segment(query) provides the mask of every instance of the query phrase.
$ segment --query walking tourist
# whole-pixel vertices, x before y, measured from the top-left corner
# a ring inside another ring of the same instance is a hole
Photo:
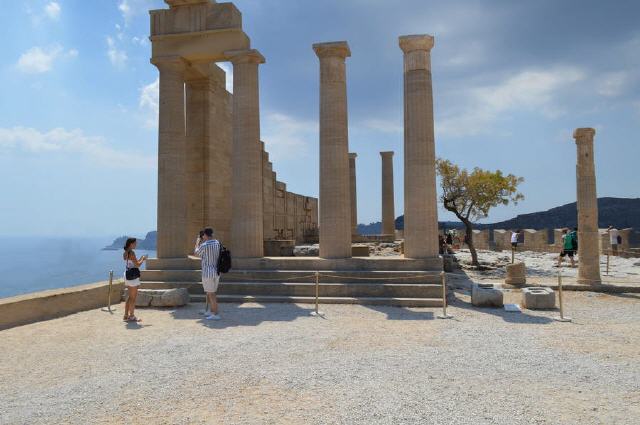
[[[558,267],[561,267],[564,257],[568,256],[570,260],[572,269],[575,266],[575,262],[574,258],[575,254],[575,245],[574,239],[575,233],[573,232],[569,233],[568,229],[563,229],[562,234],[562,249],[558,259]]]
[[[147,257],[146,254],[139,258],[137,258],[134,250],[137,246],[137,242],[136,238],[128,238],[124,247],[123,259],[125,262],[126,267],[125,274],[125,285],[127,288],[127,299],[125,305],[125,310],[123,318],[124,321],[135,322],[142,321],[134,315],[138,290],[140,284],[140,266],[146,261]]]
[[[220,276],[217,269],[219,255],[221,250],[221,243],[213,237],[213,229],[207,228],[202,231],[202,236],[199,238],[195,253],[201,259],[202,267],[202,284],[210,308],[209,312],[205,311],[205,319],[210,320],[220,320],[221,318],[218,313],[218,306],[216,293],[219,285]]]
[[[620,237],[619,232],[617,229],[610,225],[607,230],[609,235],[611,250],[611,254],[613,255],[617,255],[618,253],[618,245],[622,242],[621,239],[621,235]]]
[[[517,248],[519,240],[520,230],[515,230],[517,231],[512,232],[511,238],[511,242],[512,250],[517,250]]]

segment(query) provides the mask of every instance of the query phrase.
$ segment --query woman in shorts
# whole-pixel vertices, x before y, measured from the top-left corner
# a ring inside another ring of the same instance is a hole
[[[142,321],[136,317],[134,313],[137,295],[140,284],[140,267],[148,257],[144,256],[137,258],[134,250],[137,246],[137,242],[136,238],[128,238],[125,244],[123,256],[126,265],[125,278],[125,284],[128,294],[125,306],[125,310],[123,320],[129,322],[137,322]]]

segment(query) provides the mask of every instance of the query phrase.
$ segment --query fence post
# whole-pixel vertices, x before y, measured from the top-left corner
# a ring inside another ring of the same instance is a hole
[[[440,273],[441,278],[442,292],[443,310],[443,314],[436,316],[440,319],[451,319],[454,317],[452,316],[447,314],[447,299],[446,278],[446,274],[444,271]]]
[[[317,270],[315,273],[315,311],[311,312],[311,316],[322,317],[324,316],[324,313],[320,312],[319,309],[319,276],[320,274]]]
[[[561,266],[558,272],[558,283],[559,305],[560,315],[561,316],[553,318],[557,321],[564,322],[570,322],[573,320],[569,317],[564,317],[563,300],[562,277],[562,268]]]
[[[606,269],[606,273],[607,277],[609,275],[610,265],[610,253],[611,252],[607,251],[607,256]]]
[[[103,307],[102,311],[107,311],[111,313],[116,309],[112,310],[111,305],[111,297],[113,282],[113,270],[110,270],[109,275],[108,296],[107,303],[107,307],[105,310]]]

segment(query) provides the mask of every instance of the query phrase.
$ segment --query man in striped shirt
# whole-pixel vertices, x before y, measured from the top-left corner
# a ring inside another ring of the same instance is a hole
[[[220,276],[217,269],[218,259],[220,254],[221,246],[220,242],[213,237],[213,229],[207,227],[202,233],[201,237],[196,244],[195,255],[201,258],[202,270],[202,282],[203,288],[210,306],[210,312],[205,312],[205,319],[210,320],[220,320],[218,313],[218,306],[216,293],[219,285]]]

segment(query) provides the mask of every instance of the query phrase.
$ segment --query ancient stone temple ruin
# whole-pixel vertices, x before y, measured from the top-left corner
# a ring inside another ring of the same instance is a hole
[[[346,65],[351,52],[346,41],[313,44],[319,63],[319,199],[287,192],[285,183],[278,181],[268,154],[269,141],[260,141],[259,69],[266,59],[252,45],[242,26],[241,12],[231,3],[217,3],[211,0],[165,0],[170,9],[151,10],[152,62],[159,70],[158,259],[150,259],[141,279],[147,287],[187,286],[193,293],[201,292],[199,262],[186,257],[192,252],[197,231],[206,226],[214,227],[217,237],[233,251],[233,270],[224,276],[220,299],[233,301],[252,300],[306,302],[312,299],[316,271],[322,271],[320,293],[323,301],[405,305],[442,305],[439,277],[443,262],[438,253],[438,232],[430,50],[434,39],[426,34],[399,37],[399,60],[404,53],[405,140],[405,255],[392,257],[352,257],[357,215],[355,175],[355,153],[349,153]],[[313,239],[319,237],[319,257],[267,257],[263,253],[274,239],[301,242]],[[393,176],[392,153],[383,152],[383,203],[385,230],[393,238]],[[233,94],[226,91],[225,72],[215,63],[228,60],[233,66]]]

